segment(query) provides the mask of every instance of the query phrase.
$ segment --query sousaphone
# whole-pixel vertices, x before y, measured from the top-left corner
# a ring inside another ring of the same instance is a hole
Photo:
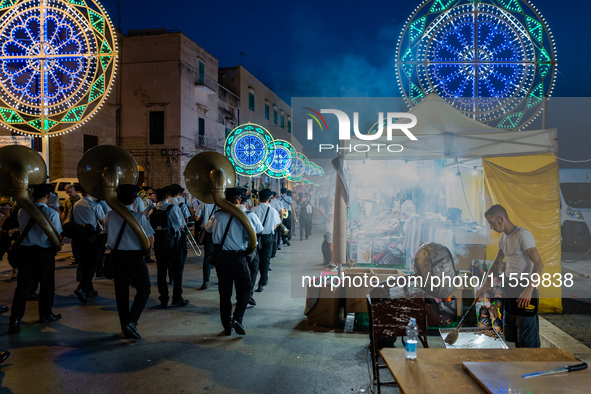
[[[40,184],[45,183],[47,173],[45,162],[37,152],[24,146],[15,145],[0,147],[0,194],[9,196],[15,199],[21,208],[25,210],[36,223],[40,226],[42,230],[47,236],[55,251],[61,250],[62,244],[59,234],[52,224],[39,208],[36,207],[29,197],[29,189],[30,185]]]
[[[199,200],[211,204],[216,204],[222,211],[227,213],[239,220],[246,230],[249,238],[246,254],[251,254],[256,250],[257,244],[256,233],[250,221],[244,212],[233,204],[226,200],[225,195],[225,188],[234,187],[236,180],[236,173],[232,165],[228,159],[222,155],[216,152],[202,152],[192,158],[189,162],[185,170],[185,182],[190,193]]]
[[[122,184],[136,184],[139,178],[139,172],[136,161],[130,153],[120,147],[111,145],[99,145],[87,151],[79,162],[77,170],[78,178],[81,185],[91,196],[105,200],[109,207],[119,214],[132,229],[137,236],[141,243],[143,252],[148,256],[150,249],[150,244],[147,235],[133,214],[117,197],[117,187]]]

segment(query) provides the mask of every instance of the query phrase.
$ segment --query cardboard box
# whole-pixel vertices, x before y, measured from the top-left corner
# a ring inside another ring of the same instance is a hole
[[[332,328],[344,319],[344,304],[342,296],[342,287],[332,291],[330,287],[308,287],[307,294],[306,304],[304,313],[307,317],[307,324]]]
[[[346,313],[368,313],[366,296],[371,291],[370,278],[373,276],[378,277],[379,282],[385,281],[390,276],[398,276],[403,274],[400,270],[394,269],[364,268],[344,269],[344,276],[351,277],[351,286],[349,286],[349,280],[345,280],[345,307]],[[363,275],[367,275],[367,286],[352,286],[355,282],[355,277],[361,277],[361,279],[357,279],[358,283],[366,281]]]
[[[454,258],[457,270],[471,270],[471,264],[473,259],[483,260],[486,259],[486,249],[487,239],[484,234],[474,233],[454,233]]]

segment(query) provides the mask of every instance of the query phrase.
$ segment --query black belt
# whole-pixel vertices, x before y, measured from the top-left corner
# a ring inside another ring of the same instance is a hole
[[[45,248],[37,245],[33,245],[29,246],[22,246],[22,249],[27,249],[33,251],[49,252],[53,252],[55,250],[51,247],[49,247]]]
[[[270,236],[274,235],[274,233],[271,233],[267,234],[261,234],[261,236]]]

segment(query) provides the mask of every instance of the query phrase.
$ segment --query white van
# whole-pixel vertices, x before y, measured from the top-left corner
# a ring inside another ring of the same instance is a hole
[[[60,178],[52,181],[49,184],[54,187],[54,192],[58,195],[59,199],[60,206],[64,206],[64,201],[68,196],[65,190],[65,186],[72,183],[75,187],[80,184],[77,178]]]
[[[570,249],[574,247],[581,248],[591,248],[591,169],[559,169],[561,213],[562,241],[563,249]]]

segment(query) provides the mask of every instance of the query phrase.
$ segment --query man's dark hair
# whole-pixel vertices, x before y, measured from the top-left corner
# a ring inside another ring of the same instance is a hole
[[[34,188],[33,193],[33,198],[36,199],[42,199],[51,194],[50,191],[47,190],[42,188]]]
[[[167,190],[168,189],[162,188],[160,189],[158,189],[154,192],[156,193],[156,197],[159,202],[162,201],[166,200],[169,194]]]
[[[500,216],[502,216],[508,219],[508,215],[506,210],[505,209],[505,208],[498,204],[496,204],[487,209],[485,213],[485,217],[489,216],[494,219],[495,219]]]

